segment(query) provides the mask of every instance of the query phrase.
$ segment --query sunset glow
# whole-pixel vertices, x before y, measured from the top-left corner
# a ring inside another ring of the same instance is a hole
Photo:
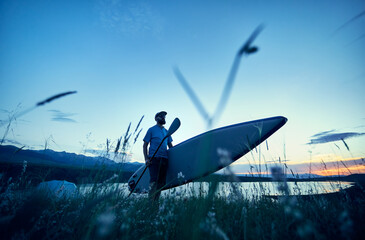
[[[319,175],[323,176],[340,175],[359,174],[365,174],[365,166],[363,165],[355,165],[357,166],[344,167],[334,168],[321,170],[317,171],[313,171],[313,173]]]
[[[283,168],[283,172],[289,177],[296,177],[297,174],[312,174],[324,176],[337,175],[341,175],[360,174],[365,173],[365,158],[362,157],[358,158],[346,158],[336,157],[330,159],[336,159],[338,160],[320,161],[307,161],[299,163],[286,163],[286,165],[277,163],[267,163],[263,162],[261,165],[261,169],[269,169],[274,166],[276,167],[280,166]],[[236,174],[241,175],[264,175],[262,176],[268,175],[268,171],[258,171],[259,167],[257,164],[235,164],[230,167]]]

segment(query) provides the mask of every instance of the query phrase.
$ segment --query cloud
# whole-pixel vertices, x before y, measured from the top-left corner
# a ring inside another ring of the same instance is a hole
[[[308,145],[315,144],[319,144],[338,141],[343,141],[349,138],[358,137],[364,135],[365,135],[365,133],[357,132],[348,132],[338,133],[334,133],[335,130],[334,130],[323,132],[313,135],[308,144],[307,142]]]
[[[311,138],[315,137],[319,137],[325,135],[326,135],[335,131],[336,130],[329,130],[331,131],[326,131],[318,133],[310,137],[313,137]]]
[[[67,122],[72,122],[76,123],[76,121],[70,118],[59,117],[55,117],[51,119],[52,121]]]
[[[130,1],[116,0],[99,0],[97,4],[99,15],[100,21],[103,27],[108,30],[113,31],[127,35],[135,35],[141,33],[151,33],[157,35],[161,33],[163,24],[163,19],[159,13],[147,2]]]
[[[293,164],[287,166],[295,172],[302,173],[307,173],[309,172],[321,175],[345,175],[357,173],[364,173],[363,169],[365,165],[365,158],[356,158],[352,159],[339,159],[336,161],[327,161],[307,163]]]
[[[71,122],[75,123],[77,122],[73,119],[69,117],[73,116],[77,114],[71,113],[64,113],[58,110],[49,110],[50,113],[51,111],[53,116],[51,120],[53,121],[66,122]]]

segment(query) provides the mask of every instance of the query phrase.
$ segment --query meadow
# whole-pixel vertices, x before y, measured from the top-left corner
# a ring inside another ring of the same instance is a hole
[[[365,233],[364,225],[365,219],[365,197],[362,185],[358,185],[351,189],[332,194],[305,196],[287,196],[285,179],[275,179],[282,195],[276,198],[262,197],[247,199],[239,191],[233,192],[227,196],[221,196],[216,194],[218,182],[210,181],[208,190],[186,198],[184,193],[166,195],[155,202],[149,199],[146,194],[134,194],[129,197],[121,191],[110,189],[108,182],[93,184],[89,192],[69,196],[56,197],[48,192],[39,190],[25,184],[26,168],[20,179],[8,179],[7,182],[2,181],[0,199],[0,233],[1,239],[331,239],[361,239]]]

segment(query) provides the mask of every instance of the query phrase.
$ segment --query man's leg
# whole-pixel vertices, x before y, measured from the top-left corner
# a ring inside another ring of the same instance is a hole
[[[158,186],[157,181],[158,181],[159,163],[160,162],[156,159],[154,159],[154,160],[150,165],[149,167],[150,177],[149,193],[148,194],[150,199],[154,199],[155,194]]]
[[[162,169],[163,171],[163,168],[162,163],[163,165],[162,159],[158,158],[157,157],[158,166],[157,177],[155,187],[156,185],[156,188],[153,194],[153,200],[155,200],[155,201],[159,199],[161,192],[161,188],[164,186],[162,185],[161,184],[161,178],[163,174]]]
[[[159,168],[157,180],[157,184],[156,201],[159,198],[163,187],[164,187],[166,183],[167,167],[168,167],[167,163],[167,159],[161,159],[159,166]]]
[[[166,178],[167,174],[168,164],[167,159],[165,159],[161,162],[160,166],[159,177],[158,179],[160,187],[159,185],[159,187],[162,188],[165,186],[166,182]]]

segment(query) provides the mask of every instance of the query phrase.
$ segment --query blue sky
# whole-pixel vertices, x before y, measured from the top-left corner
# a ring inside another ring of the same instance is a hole
[[[365,129],[365,78],[365,29],[365,1],[189,1],[96,0],[82,1],[15,1],[5,0],[0,2],[0,118],[5,124],[9,114],[27,109],[39,101],[58,93],[77,90],[77,94],[71,95],[34,110],[12,122],[11,130],[5,138],[9,141],[16,141],[31,148],[43,148],[48,138],[48,146],[55,150],[81,153],[88,149],[102,149],[107,138],[115,142],[126,130],[130,121],[133,129],[144,114],[141,136],[154,122],[154,113],[163,110],[167,111],[167,127],[178,116],[183,124],[173,137],[176,144],[205,131],[206,124],[174,75],[172,68],[178,66],[202,102],[209,113],[213,113],[218,102],[236,52],[259,24],[264,24],[265,28],[254,42],[260,49],[256,54],[243,58],[229,98],[221,117],[213,127],[218,127],[256,119],[280,115],[288,118],[288,123],[268,140],[270,150],[263,153],[268,161],[276,161],[279,157],[295,164],[311,161],[358,158],[364,157]],[[133,160],[143,161],[141,137],[131,150]],[[237,164],[247,164],[248,156],[239,160]],[[341,140],[341,136],[345,137],[349,150]],[[0,134],[4,135],[5,127],[1,127]],[[322,135],[322,140],[315,139]]]

